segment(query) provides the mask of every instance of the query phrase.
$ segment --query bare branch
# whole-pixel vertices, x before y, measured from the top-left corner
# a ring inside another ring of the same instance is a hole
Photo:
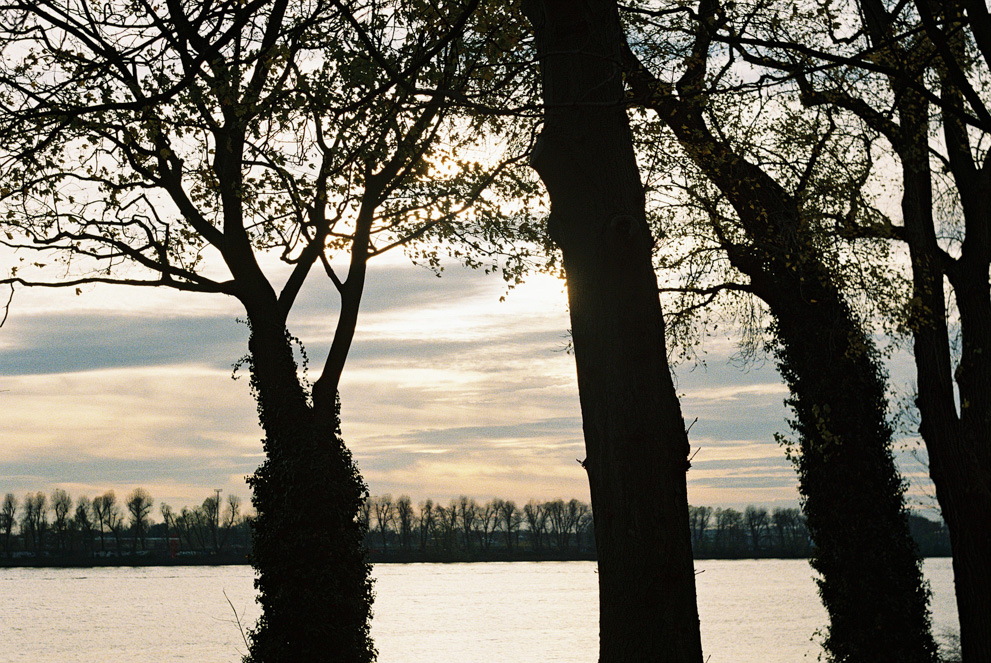
[[[4,311],[2,319],[0,319],[0,328],[2,328],[6,321],[9,315],[10,307],[14,294],[15,289],[13,283],[10,283],[10,294],[8,300],[4,306]]]
[[[218,282],[209,281],[191,282],[177,281],[164,278],[155,280],[147,280],[91,276],[62,281],[49,281],[31,280],[18,277],[8,277],[0,280],[0,284],[12,285],[16,284],[28,287],[57,288],[68,288],[91,284],[100,284],[123,285],[143,287],[167,287],[178,290],[193,292],[225,294],[237,296],[237,285],[234,281]]]

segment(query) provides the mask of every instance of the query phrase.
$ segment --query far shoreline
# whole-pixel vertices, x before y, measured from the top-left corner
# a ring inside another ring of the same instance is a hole
[[[93,558],[70,557],[66,558],[0,558],[0,569],[19,568],[75,568],[154,567],[177,567],[251,565],[248,556],[237,554],[202,554],[174,558],[165,556],[132,556]],[[372,550],[369,554],[369,562],[374,565],[385,564],[438,564],[508,562],[544,562],[595,561],[595,553],[541,554],[532,554],[528,552],[521,554],[450,554],[384,553]],[[807,556],[762,556],[745,555],[741,556],[697,556],[694,561],[733,560],[809,559]],[[930,555],[922,559],[947,558],[951,555]]]

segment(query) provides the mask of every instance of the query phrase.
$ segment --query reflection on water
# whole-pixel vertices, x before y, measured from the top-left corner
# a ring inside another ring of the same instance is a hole
[[[257,616],[250,567],[168,567],[83,569],[0,569],[0,655],[5,663],[110,663],[153,660],[212,662],[237,662],[246,649],[234,615],[249,626]],[[509,662],[594,663],[597,656],[597,610],[595,565],[587,562],[380,565],[375,569],[377,597],[372,631],[383,663]],[[826,621],[807,562],[801,560],[704,560],[696,563],[703,646],[711,663],[761,663],[815,661],[819,651],[814,634]],[[933,613],[936,633],[956,628],[950,559],[932,559],[924,567],[934,592]]]

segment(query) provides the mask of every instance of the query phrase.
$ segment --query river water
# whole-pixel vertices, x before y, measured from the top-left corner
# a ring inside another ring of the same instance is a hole
[[[144,661],[238,662],[246,649],[238,624],[250,625],[258,615],[249,566],[205,567],[84,568],[80,569],[0,569],[0,663],[118,663]],[[595,564],[588,562],[503,563],[378,565],[374,571],[377,595],[372,630],[381,663],[522,663],[537,660],[553,663],[595,663],[597,656],[597,606]],[[696,563],[703,646],[709,663],[765,663],[815,661],[820,650],[814,633],[825,625],[825,614],[817,598],[812,573],[805,560],[701,560]],[[939,636],[957,630],[950,559],[929,559],[924,569],[933,591],[932,611],[935,631]]]

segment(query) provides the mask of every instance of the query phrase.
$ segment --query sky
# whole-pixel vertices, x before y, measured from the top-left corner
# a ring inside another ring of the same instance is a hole
[[[65,488],[74,496],[94,496],[113,488],[121,497],[138,485],[174,507],[199,504],[217,488],[249,498],[244,480],[262,460],[261,435],[245,372],[233,368],[246,351],[247,334],[237,302],[224,296],[93,285],[77,295],[71,290],[17,290],[0,340],[0,494]],[[442,277],[397,259],[370,269],[357,335],[341,384],[342,431],[373,494],[410,495],[415,503],[430,498],[443,503],[460,495],[486,499],[588,499],[587,479],[577,460],[585,458],[573,357],[566,352],[568,321],[564,283],[540,274],[508,293],[501,278],[457,268],[446,269]],[[798,505],[795,474],[773,436],[787,431],[786,390],[769,360],[745,367],[732,360],[736,348],[731,338],[708,340],[704,367],[691,364],[675,367],[676,382],[687,424],[695,456],[687,478],[691,504],[740,508],[748,504],[789,507]],[[322,365],[336,321],[337,299],[327,283],[306,287],[289,321],[290,331],[301,339],[315,371]],[[913,496],[928,492],[922,469],[907,453],[899,453],[905,474],[914,477]],[[892,370],[896,383],[911,379],[905,358]]]

